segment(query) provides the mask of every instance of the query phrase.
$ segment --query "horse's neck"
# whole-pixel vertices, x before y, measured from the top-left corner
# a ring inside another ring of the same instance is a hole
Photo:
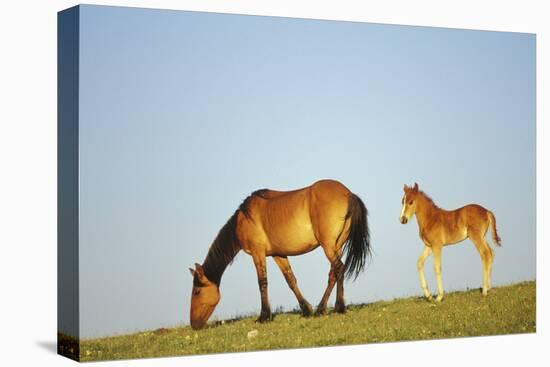
[[[228,266],[233,260],[235,256],[236,256],[240,249],[235,248],[229,255],[225,257],[221,257],[215,254],[215,252],[211,249],[208,253],[202,265],[206,276],[209,280],[213,282],[219,287],[221,280],[222,275]]]
[[[420,204],[417,208],[416,215],[418,224],[421,231],[426,224],[429,223],[430,218],[431,218],[440,210],[435,204],[426,198],[420,195],[420,200],[421,200]]]

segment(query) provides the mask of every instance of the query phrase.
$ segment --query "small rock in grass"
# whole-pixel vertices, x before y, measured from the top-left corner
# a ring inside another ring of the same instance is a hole
[[[258,336],[258,330],[254,329],[255,330],[252,330],[247,333],[247,337],[248,339],[252,339]]]

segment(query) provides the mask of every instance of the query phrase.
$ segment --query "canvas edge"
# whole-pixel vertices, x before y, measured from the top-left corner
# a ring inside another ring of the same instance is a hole
[[[57,17],[57,126],[57,177],[58,181],[57,190],[57,236],[57,323],[58,327],[57,342],[57,353],[73,360],[80,361],[79,338],[80,334],[79,291],[79,39],[80,7],[77,6],[58,12]]]

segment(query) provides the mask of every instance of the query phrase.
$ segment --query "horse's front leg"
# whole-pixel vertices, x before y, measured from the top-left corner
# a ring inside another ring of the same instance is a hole
[[[427,257],[429,257],[432,252],[431,248],[426,244],[422,253],[418,259],[417,262],[417,268],[422,289],[427,300],[431,300],[432,296],[428,288],[424,273],[424,264]]]
[[[261,309],[260,316],[256,321],[260,322],[272,321],[272,316],[269,302],[268,297],[268,286],[266,266],[266,257],[264,253],[253,255],[254,264],[256,268],[258,280],[259,288],[261,296]]]
[[[434,259],[434,270],[437,282],[438,292],[436,299],[437,302],[441,302],[443,298],[444,295],[442,278],[441,271],[441,259],[442,245],[432,246],[432,248]]]

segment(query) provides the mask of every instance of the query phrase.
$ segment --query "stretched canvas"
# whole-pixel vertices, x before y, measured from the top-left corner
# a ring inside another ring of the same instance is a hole
[[[58,353],[80,361],[88,361],[376,343],[536,332],[535,63],[536,38],[533,34],[102,6],[80,5],[58,13]]]

